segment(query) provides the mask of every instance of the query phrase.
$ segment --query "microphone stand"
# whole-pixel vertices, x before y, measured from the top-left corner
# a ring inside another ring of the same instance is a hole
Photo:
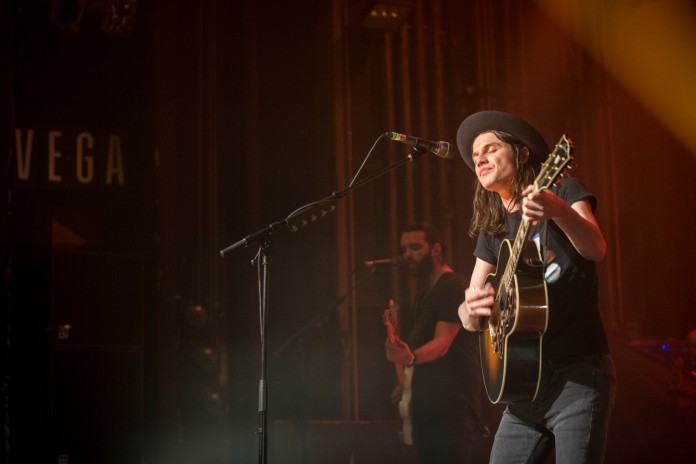
[[[267,397],[268,393],[266,377],[266,356],[267,350],[265,337],[267,320],[268,281],[270,262],[269,256],[272,248],[271,234],[285,225],[294,232],[326,215],[335,209],[335,202],[354,189],[381,176],[394,169],[423,155],[427,150],[417,147],[412,147],[412,152],[408,156],[364,179],[358,182],[353,182],[344,190],[335,192],[321,200],[306,205],[294,211],[283,220],[274,222],[263,228],[243,238],[219,251],[221,257],[236,249],[256,241],[259,245],[259,251],[252,263],[258,262],[260,267],[258,275],[261,346],[261,368],[258,395],[258,427],[256,432],[258,436],[258,464],[266,464],[268,443],[267,430]]]

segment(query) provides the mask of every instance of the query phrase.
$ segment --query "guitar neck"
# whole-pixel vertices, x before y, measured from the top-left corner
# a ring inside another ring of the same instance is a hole
[[[512,281],[512,278],[519,263],[520,258],[529,234],[530,229],[530,225],[529,221],[522,220],[511,248],[510,256],[501,279],[501,287],[507,289]]]
[[[527,241],[530,230],[530,222],[522,219],[512,246],[510,257],[508,261],[501,281],[507,289],[512,280],[512,276],[517,268],[524,246]],[[546,172],[549,162],[547,161],[539,176],[534,180],[534,192],[539,192],[551,184],[552,180]],[[540,179],[544,179],[547,183],[541,184]]]

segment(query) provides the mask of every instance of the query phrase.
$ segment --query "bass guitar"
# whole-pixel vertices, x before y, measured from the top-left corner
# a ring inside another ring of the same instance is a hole
[[[402,425],[401,438],[404,444],[413,445],[411,414],[411,387],[413,375],[413,366],[403,366],[402,375],[399,371],[402,369],[402,365],[396,365],[397,373],[402,384],[402,392],[400,400],[398,404],[399,414],[402,420]],[[396,336],[398,329],[398,313],[399,307],[392,298],[389,303],[389,308],[385,310],[383,318],[387,331],[388,339],[390,343],[394,344],[396,340]],[[403,380],[400,379],[403,374]]]
[[[523,220],[512,243],[506,239],[500,245],[496,273],[487,275],[486,282],[490,282],[495,290],[495,301],[486,325],[479,335],[480,354],[485,388],[491,403],[510,403],[536,400],[541,374],[543,336],[546,331],[548,322],[548,297],[542,259],[537,243],[528,239],[531,223]],[[572,142],[564,134],[543,165],[533,184],[536,193],[550,187],[572,167]]]

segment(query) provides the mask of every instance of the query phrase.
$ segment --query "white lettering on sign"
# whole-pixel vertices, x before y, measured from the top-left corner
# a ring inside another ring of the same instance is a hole
[[[34,131],[31,129],[27,131],[26,144],[22,138],[21,130],[17,129],[15,131],[15,142],[17,158],[17,174],[19,179],[24,180],[28,180],[30,171],[32,147]]]
[[[56,139],[62,136],[62,131],[49,131],[48,154],[48,180],[51,182],[60,182],[63,177],[55,173],[56,166],[56,159],[62,157],[62,153],[56,150]]]
[[[123,166],[120,137],[116,135],[111,135],[109,138],[109,144],[108,159],[106,171],[106,184],[112,184],[114,175],[116,177],[119,185],[123,185],[124,181]]]
[[[60,183],[66,181],[75,181],[80,184],[86,185],[93,184],[103,179],[105,185],[125,185],[125,171],[121,136],[117,134],[110,134],[105,145],[101,145],[105,157],[99,166],[103,166],[103,176],[96,174],[97,165],[99,142],[92,133],[85,131],[78,133],[74,141],[75,157],[64,157],[64,151],[71,148],[68,141],[63,138],[63,130],[49,130],[47,134],[46,155],[46,180],[51,183]],[[35,129],[15,129],[15,144],[17,175],[17,179],[23,181],[31,180],[32,172],[32,163],[37,163],[37,157],[33,154],[35,146]],[[65,165],[70,163],[74,161],[74,179],[69,175],[71,167]]]
[[[92,182],[94,175],[94,161],[93,156],[84,153],[85,146],[90,150],[94,148],[94,139],[90,133],[86,132],[82,132],[77,136],[76,145],[76,177],[78,181],[83,184],[87,184]]]

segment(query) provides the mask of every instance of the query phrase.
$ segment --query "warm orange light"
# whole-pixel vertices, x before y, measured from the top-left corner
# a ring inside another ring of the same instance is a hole
[[[607,70],[631,93],[696,157],[696,133],[693,129],[696,118],[696,17],[694,6],[685,0],[631,2],[627,1],[577,0],[535,0],[544,10],[575,37],[577,41],[593,55],[598,63],[603,63]]]

